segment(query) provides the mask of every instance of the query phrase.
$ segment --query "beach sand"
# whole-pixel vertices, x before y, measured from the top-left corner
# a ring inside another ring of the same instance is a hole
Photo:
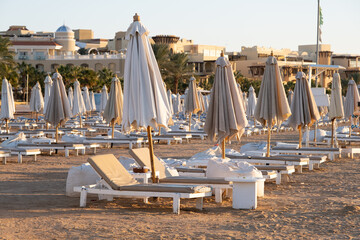
[[[112,202],[100,201],[95,198],[88,200],[87,208],[79,208],[79,198],[65,197],[65,185],[68,171],[71,166],[77,166],[85,163],[89,155],[66,158],[62,153],[54,156],[38,156],[38,161],[34,162],[31,157],[24,157],[24,164],[17,164],[15,156],[10,158],[7,165],[0,165],[0,239],[172,239],[338,239],[360,239],[360,162],[358,156],[353,159],[343,158],[322,164],[320,169],[312,171],[304,170],[302,174],[294,173],[286,184],[265,183],[265,198],[258,198],[258,208],[254,210],[235,210],[231,208],[231,200],[225,199],[221,205],[216,204],[213,197],[204,201],[204,211],[195,210],[195,200],[181,200],[181,215],[173,215],[172,210],[172,200],[164,199],[145,205],[142,200],[128,199],[116,199]],[[173,145],[155,144],[154,149],[156,155],[164,157],[169,156],[189,156],[214,146],[209,140],[192,140],[191,143]],[[298,136],[295,132],[273,133],[272,141],[296,141]],[[98,154],[113,153],[116,157],[123,156],[130,157],[126,148],[116,148],[112,149],[99,149]],[[242,144],[251,141],[267,140],[265,135],[242,138]],[[239,150],[239,143],[234,142],[226,147]]]

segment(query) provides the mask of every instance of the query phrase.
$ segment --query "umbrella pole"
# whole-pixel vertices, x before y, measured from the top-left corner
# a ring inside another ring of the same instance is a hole
[[[6,130],[7,134],[9,132],[8,129],[8,119],[5,119]]]
[[[299,129],[299,148],[302,148],[302,127],[300,124]]]
[[[222,142],[222,159],[225,159],[225,138]]]
[[[151,164],[151,171],[152,179],[153,183],[156,183],[155,168],[154,163],[154,159],[153,144],[151,132],[151,126],[148,126],[147,129],[148,139],[149,145],[149,149]]]
[[[255,117],[253,117],[254,125],[254,129],[256,126],[256,121]]]
[[[112,125],[112,139],[114,139],[114,135],[115,125],[115,119],[112,119],[111,123]]]
[[[189,131],[191,131],[191,112],[189,115]]]
[[[268,125],[268,131],[267,146],[267,151],[266,156],[269,157],[270,157],[270,143],[271,133],[271,129]]]
[[[35,112],[36,124],[38,121],[38,112]]]
[[[60,123],[56,126],[56,143],[58,143],[58,130]]]
[[[351,137],[352,131],[352,117],[349,118],[350,122],[349,135],[349,137]]]
[[[335,118],[331,120],[332,128],[331,143],[331,147],[334,148],[334,126]]]
[[[79,115],[80,121],[80,128],[82,128],[82,117],[83,116]]]

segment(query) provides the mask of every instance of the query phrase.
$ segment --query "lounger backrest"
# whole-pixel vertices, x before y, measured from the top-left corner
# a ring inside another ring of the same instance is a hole
[[[121,186],[136,184],[137,182],[131,175],[116,158],[113,154],[107,154],[105,155],[99,155],[91,157],[88,160],[89,163],[100,176],[102,178],[115,190],[119,190]]]
[[[136,149],[131,149],[129,152],[130,154],[141,167],[146,167],[150,169],[151,169],[150,151],[149,150],[148,148],[138,148]],[[154,161],[155,171],[159,171],[159,178],[161,179],[166,177],[166,169],[164,165],[160,162],[158,158],[154,155]]]

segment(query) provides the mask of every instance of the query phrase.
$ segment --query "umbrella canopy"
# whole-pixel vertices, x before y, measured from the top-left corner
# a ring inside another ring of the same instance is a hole
[[[288,96],[287,97],[289,106],[291,107],[293,97],[294,93],[291,89],[288,93]]]
[[[68,98],[71,110],[72,108],[73,110],[73,102],[74,96],[72,87],[69,87],[68,90]]]
[[[348,85],[345,102],[344,105],[344,114],[345,118],[350,118],[353,114],[356,109],[357,109],[357,105],[360,100],[359,95],[356,84],[354,80],[350,80],[348,83]]]
[[[243,106],[241,103],[241,96],[237,87],[230,61],[224,57],[219,57],[216,61],[216,70],[214,82],[211,93],[211,97],[204,128],[204,130],[208,135],[210,139],[215,140],[216,136],[218,142],[222,142],[226,137],[230,138],[237,135],[240,137],[243,132],[246,125],[247,125],[247,121]]]
[[[205,107],[204,98],[201,92],[199,90],[198,93],[199,105],[200,109],[198,113],[205,113]]]
[[[243,92],[243,96],[242,94],[243,98],[244,110],[246,111],[248,103],[248,100],[246,92]]]
[[[271,55],[267,59],[263,77],[257,102],[254,113],[255,119],[263,125],[268,127],[267,152],[266,156],[270,156],[270,143],[271,129],[276,123],[279,127],[282,121],[286,120],[291,114],[291,112],[287,100],[278,64],[276,58]]]
[[[280,125],[282,121],[286,120],[291,114],[290,108],[288,104],[285,92],[283,85],[279,68],[276,58],[270,55],[267,60],[265,69],[261,84],[254,116],[262,125],[270,127],[270,128],[276,124]]]
[[[100,110],[102,112],[103,112],[106,106],[108,99],[108,91],[106,85],[104,85],[101,92]]]
[[[30,104],[30,109],[33,113],[34,112],[38,113],[42,111],[44,107],[44,101],[39,82],[37,82],[35,86],[32,88],[31,92],[31,96],[29,106]]]
[[[151,45],[148,38],[149,33],[145,27],[138,19],[138,15],[134,15],[134,21],[128,28],[125,39],[129,41],[126,56],[124,74],[124,104],[122,125],[125,130],[129,130],[135,128],[151,126],[152,128],[156,128],[160,125],[166,127],[171,120],[171,112],[163,82]]]
[[[248,105],[246,109],[246,113],[248,117],[254,117],[255,109],[257,100],[256,98],[256,94],[254,88],[251,86],[249,89],[248,101]]]
[[[80,115],[80,116],[86,112],[86,109],[82,95],[80,87],[80,84],[78,80],[77,79],[74,83],[74,87],[73,102],[72,115],[75,116]]]
[[[343,101],[341,92],[342,92],[340,76],[339,73],[335,73],[334,72],[333,77],[330,100],[330,104],[329,111],[328,115],[330,119],[339,118],[343,118],[344,116]]]
[[[173,106],[172,95],[170,88],[167,92],[168,102],[169,100],[169,105],[171,113],[172,114],[174,114]]]
[[[90,97],[89,95],[90,99],[90,102],[92,110],[92,111],[96,111],[96,105],[95,101],[94,92],[92,91],[90,91]]]
[[[5,119],[7,120],[12,119],[14,118],[15,108],[14,109],[13,98],[12,100],[10,85],[5,77],[2,82],[1,97],[1,113],[0,117],[2,120]]]
[[[45,113],[47,108],[47,104],[48,104],[51,91],[51,88],[53,84],[53,82],[49,74],[45,79],[44,81],[45,85],[44,100],[44,115]]]
[[[204,95],[206,96],[203,96],[205,110],[206,113],[208,110],[209,104],[209,100],[208,96]]]
[[[57,126],[61,124],[66,121],[72,116],[69,103],[66,92],[62,77],[57,71],[56,73],[54,73],[52,77],[53,81],[53,83],[45,114],[45,121],[46,121],[55,126]]]
[[[151,162],[151,167],[152,181],[156,182],[154,159],[153,144],[151,131],[151,127],[156,128],[161,126],[167,128],[168,124],[172,122],[171,116],[172,116],[164,85],[156,59],[148,38],[149,33],[145,27],[140,21],[140,17],[136,13],[133,22],[129,27],[124,39],[129,40],[126,55],[124,73],[124,104],[122,126],[124,130],[130,130],[133,128],[146,127],[147,131],[149,146],[149,151]]]
[[[179,93],[178,93],[175,98],[173,105],[174,114],[178,114],[183,111],[181,101],[181,97]]]
[[[103,117],[106,121],[107,123],[111,123],[111,121],[114,125],[115,123],[120,124],[122,120],[123,114],[123,94],[120,82],[118,78],[114,77],[112,80],[110,90],[109,97],[106,104],[104,111]]]
[[[92,107],[90,99],[89,91],[87,86],[83,87],[82,95],[84,100],[85,108],[86,106],[86,111],[92,111]]]
[[[196,114],[200,109],[198,94],[198,92],[196,86],[196,82],[194,77],[191,77],[189,80],[189,85],[185,100],[185,113],[190,114]]]
[[[320,115],[311,90],[306,77],[305,73],[299,71],[296,76],[296,81],[293,98],[293,102],[291,106],[291,111],[292,115],[289,117],[288,124],[295,129],[301,128],[307,125],[309,127],[316,121],[320,119]]]

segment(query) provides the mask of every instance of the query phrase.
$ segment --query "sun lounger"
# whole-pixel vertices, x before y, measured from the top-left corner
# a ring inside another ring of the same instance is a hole
[[[17,148],[15,149],[11,149],[11,154],[13,155],[17,155],[18,157],[18,163],[22,163],[22,157],[25,156],[34,156],[34,161],[38,160],[37,159],[37,155],[41,154],[41,153],[40,149],[23,149]]]
[[[50,155],[51,154],[53,150],[64,150],[65,152],[65,157],[69,157],[69,151],[72,150],[76,150],[76,156],[78,155],[78,151],[81,150],[83,155],[85,148],[86,147],[82,144],[64,143],[52,143],[50,144],[18,144],[18,146],[16,147],[23,149],[40,149],[41,151],[48,150],[50,151]]]
[[[203,186],[191,185],[178,185],[156,184],[139,184],[112,154],[100,155],[89,158],[88,161],[101,178],[100,182],[95,185],[87,186],[74,187],[74,192],[80,192],[80,207],[86,207],[87,194],[97,194],[101,199],[105,196],[108,200],[112,200],[114,196],[121,197],[145,198],[150,197],[160,197],[173,198],[173,212],[180,215],[180,198],[197,198],[196,205],[197,209],[202,209],[203,203],[203,198],[206,197],[211,196],[211,188]]]
[[[105,144],[111,146],[114,144],[127,144],[129,145],[129,149],[131,149],[133,148],[133,144],[137,144],[138,147],[141,147],[141,144],[145,142],[144,138],[140,137],[119,138],[100,137],[95,137],[91,138],[87,137],[89,138],[85,138],[84,143],[92,143]]]
[[[293,147],[274,147],[270,150],[272,154],[296,154],[315,155],[327,155],[330,160],[334,160],[336,154],[340,156],[341,154],[341,149],[337,148],[331,148],[311,147],[295,148]]]
[[[237,160],[245,161],[250,163],[259,164],[275,164],[286,165],[295,166],[300,174],[302,171],[302,167],[304,166],[311,165],[312,169],[312,165],[307,157],[293,157],[279,156],[264,157],[258,156],[240,155],[242,156],[236,155],[228,155],[227,153],[226,157]]]
[[[200,184],[210,186],[214,189],[215,193],[215,201],[221,203],[222,201],[222,192],[227,189],[231,189],[232,187],[230,181],[227,181],[223,178],[215,178],[199,177],[171,176],[166,173],[166,168],[155,155],[154,160],[155,170],[159,172],[159,183],[184,184]],[[130,154],[141,167],[146,167],[151,169],[151,165],[149,152],[149,148],[140,148],[136,149],[133,149],[129,151]]]
[[[3,164],[5,165],[7,161],[7,160],[6,158],[11,156],[11,153],[9,151],[5,150],[0,150],[0,158],[3,158]]]
[[[207,135],[204,131],[169,131],[168,134],[174,134],[178,133],[185,134],[191,134],[193,138],[201,138],[199,139],[204,140]]]

